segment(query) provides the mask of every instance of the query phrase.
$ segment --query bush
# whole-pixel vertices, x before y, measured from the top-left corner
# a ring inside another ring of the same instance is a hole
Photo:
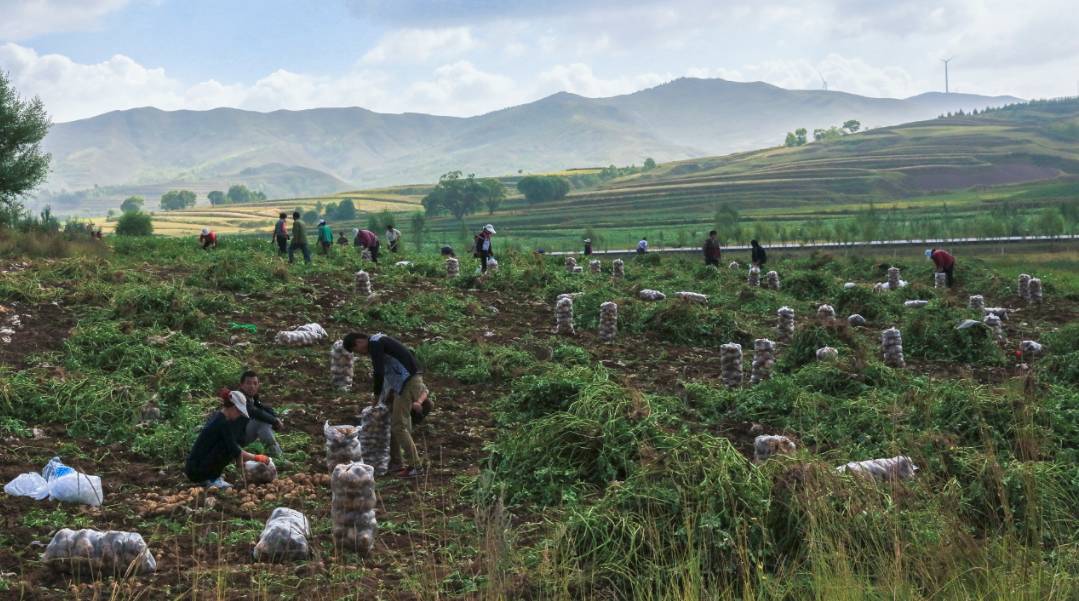
[[[153,234],[153,226],[151,216],[145,213],[139,212],[126,212],[118,219],[115,232],[119,236],[148,236]]]

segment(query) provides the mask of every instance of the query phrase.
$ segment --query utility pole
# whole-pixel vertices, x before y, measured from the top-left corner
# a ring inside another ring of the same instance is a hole
[[[944,63],[945,81],[945,93],[947,94],[950,92],[949,87],[949,77],[948,68],[949,62],[955,57],[950,57],[946,59],[940,59]]]

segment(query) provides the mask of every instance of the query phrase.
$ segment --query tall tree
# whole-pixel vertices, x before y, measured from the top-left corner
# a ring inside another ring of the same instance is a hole
[[[253,193],[244,184],[237,184],[230,186],[226,195],[229,201],[229,202],[238,204],[250,202],[255,199]]]
[[[568,194],[570,187],[568,180],[559,176],[552,176],[532,175],[520,179],[517,184],[517,189],[525,198],[531,204],[556,200],[563,198]]]
[[[851,133],[855,133],[861,129],[861,123],[857,120],[852,119],[844,122],[842,128],[847,131]]]
[[[164,210],[177,210],[190,207],[196,205],[196,196],[194,192],[187,190],[172,190],[162,195],[160,202],[160,207]]]
[[[463,222],[464,217],[478,210],[482,194],[481,186],[477,184],[474,175],[470,174],[467,178],[462,176],[462,171],[452,171],[441,176],[438,183],[433,190],[424,197],[422,203],[429,215],[435,215],[446,213],[453,215],[458,221]]]
[[[646,171],[654,169],[656,166],[656,162],[653,158],[649,157],[645,159],[643,165],[643,169]]]
[[[487,209],[489,214],[493,214],[502,204],[506,196],[505,186],[497,179],[491,178],[480,180],[480,182],[483,187],[483,202]]]
[[[19,198],[32,190],[46,179],[51,156],[41,151],[40,144],[51,126],[51,122],[40,99],[22,100],[10,84],[6,73],[0,70],[0,223],[6,222],[5,215],[16,216],[22,209]]]
[[[139,196],[131,196],[124,200],[121,205],[120,208],[123,213],[133,212],[137,212],[142,210],[145,201],[143,197]]]
[[[226,204],[228,200],[224,192],[215,190],[208,193],[207,197],[212,206],[217,206]]]

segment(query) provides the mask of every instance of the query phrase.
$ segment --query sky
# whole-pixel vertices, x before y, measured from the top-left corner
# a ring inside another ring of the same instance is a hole
[[[880,97],[902,97],[944,89],[942,58],[950,57],[951,91],[1036,98],[1079,94],[1079,13],[1074,0],[547,0],[0,0],[0,65],[23,97],[40,96],[55,122],[69,121],[116,110],[152,106],[167,110],[231,107],[262,111],[355,105],[387,113],[419,112],[466,117],[532,101],[561,90],[596,98],[629,93],[685,76],[764,82],[795,89],[827,89]]]

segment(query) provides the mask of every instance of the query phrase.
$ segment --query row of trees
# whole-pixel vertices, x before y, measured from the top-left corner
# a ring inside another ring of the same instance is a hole
[[[252,190],[241,184],[236,184],[229,187],[228,192],[212,191],[207,194],[207,198],[213,206],[229,204],[240,204],[268,200],[266,195],[263,191]]]
[[[857,120],[852,119],[844,122],[842,126],[832,126],[828,128],[818,128],[813,130],[813,140],[817,142],[827,141],[837,139],[846,135],[856,133],[862,129],[861,123]],[[784,142],[784,146],[789,147],[795,147],[804,145],[808,143],[808,132],[806,128],[798,128],[792,132],[788,132]]]
[[[461,171],[452,171],[441,176],[437,185],[423,198],[422,203],[427,214],[433,216],[443,214],[453,215],[458,221],[463,221],[464,217],[477,212],[485,206],[490,215],[500,207],[506,196],[505,187],[499,180],[491,178],[476,178],[473,173],[464,178]]]

